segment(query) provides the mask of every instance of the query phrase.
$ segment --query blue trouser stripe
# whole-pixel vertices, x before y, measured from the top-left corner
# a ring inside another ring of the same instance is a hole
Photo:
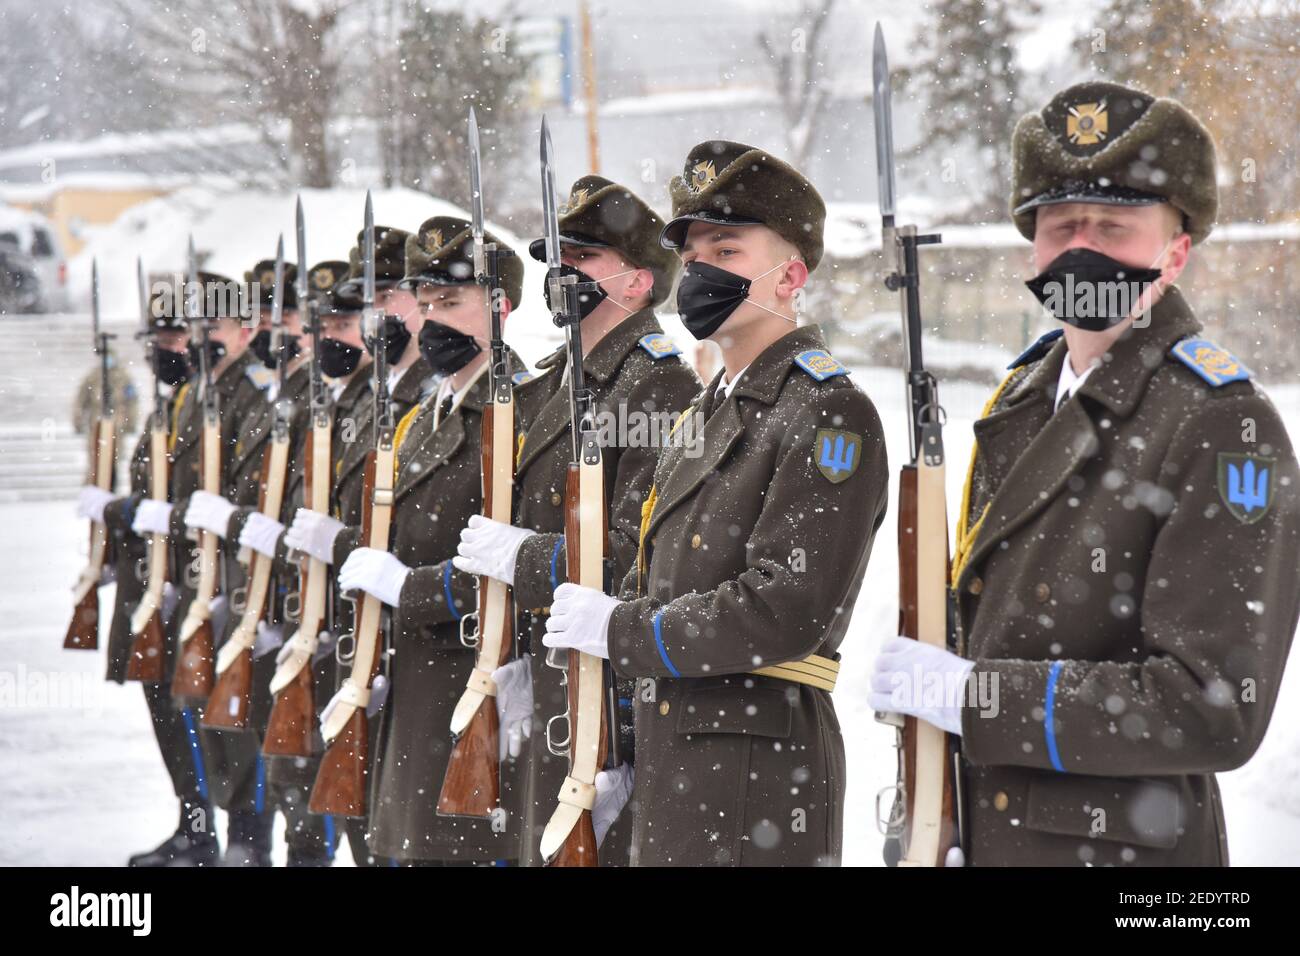
[[[332,814],[328,814],[324,816],[324,830],[326,850],[327,857],[332,861],[335,857],[336,846],[335,839],[335,826]]]
[[[259,815],[264,811],[265,805],[265,765],[259,751],[256,762],[255,810]]]
[[[671,675],[675,678],[682,676],[672,663],[667,654],[665,646],[662,639],[661,626],[661,619],[663,612],[663,608],[655,614],[653,621],[653,629],[657,648],[663,662]]]
[[[192,712],[190,708],[184,708],[181,713],[186,727],[188,740],[198,788],[201,797],[208,800],[208,791],[202,753]]]
[[[550,564],[550,578],[553,592],[559,585],[557,573],[557,563],[561,550],[564,546],[564,539],[562,536],[556,543],[553,552]]]
[[[449,559],[445,564],[443,579],[444,591],[448,606],[455,620],[460,620],[462,615],[457,611],[451,587],[451,581],[453,569],[453,563]]]
[[[1048,675],[1045,705],[1045,729],[1048,754],[1054,768],[1060,772],[1066,772],[1060,760],[1054,726],[1054,712],[1056,685],[1062,666],[1062,661],[1052,662]]]

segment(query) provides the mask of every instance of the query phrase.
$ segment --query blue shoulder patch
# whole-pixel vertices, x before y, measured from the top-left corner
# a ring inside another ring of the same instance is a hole
[[[826,351],[821,349],[812,349],[800,353],[794,357],[795,364],[817,381],[824,381],[833,377],[849,374],[849,370],[843,366]]]
[[[263,391],[268,390],[275,381],[276,376],[274,372],[262,365],[254,363],[247,366],[246,371],[247,378],[259,389]]]
[[[535,377],[531,372],[525,371],[521,371],[512,374],[511,379],[513,385],[520,385],[531,380]]]
[[[1170,354],[1179,360],[1212,386],[1218,387],[1233,381],[1247,380],[1251,378],[1251,373],[1235,356],[1208,340],[1195,338],[1180,340],[1172,347]]]
[[[639,338],[638,343],[653,359],[657,360],[671,356],[681,354],[680,350],[669,335],[658,333],[652,333]]]
[[[1038,360],[1045,355],[1055,341],[1063,335],[1063,329],[1055,329],[1044,334],[1031,345],[1007,366],[1008,370],[1017,368],[1029,362]]]

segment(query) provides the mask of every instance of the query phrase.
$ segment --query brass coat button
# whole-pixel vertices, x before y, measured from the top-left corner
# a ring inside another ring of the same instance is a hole
[[[702,544],[702,539],[700,534],[696,533],[691,537],[691,545],[692,549],[699,549]]]
[[[993,802],[995,808],[999,811],[1006,811],[1009,805],[1009,799],[1007,793],[1000,791],[995,794]]]
[[[660,702],[659,709],[659,713],[665,717],[670,712],[670,703],[667,699]]]
[[[1045,583],[1040,583],[1036,585],[1034,593],[1036,600],[1040,603],[1047,603],[1051,596],[1051,589],[1049,585]]]
[[[969,594],[970,593],[977,596],[982,593],[984,583],[981,577],[975,576],[970,581],[968,585]]]
[[[560,506],[563,500],[560,493],[556,492],[551,495],[551,504],[556,507]]]

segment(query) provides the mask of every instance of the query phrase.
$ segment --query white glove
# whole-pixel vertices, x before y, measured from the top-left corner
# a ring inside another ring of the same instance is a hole
[[[878,712],[895,712],[922,719],[951,734],[961,735],[961,709],[965,701],[965,680],[975,664],[944,649],[925,644],[907,637],[896,636],[886,642],[874,664],[869,705]],[[935,687],[946,689],[936,702]],[[955,689],[951,695],[945,691],[949,688]]]
[[[519,659],[508,663],[494,670],[491,676],[497,687],[495,701],[499,722],[499,757],[502,761],[508,756],[514,758],[520,756],[523,740],[531,737],[534,706],[530,666],[527,659]]]
[[[613,769],[599,772],[595,778],[596,795],[592,813],[592,820],[598,847],[602,843],[607,831],[619,815],[628,801],[632,792],[634,780],[633,766],[625,763],[619,765]]]
[[[411,569],[390,553],[370,548],[358,548],[351,553],[340,569],[338,575],[338,585],[342,592],[361,590],[373,595],[386,604],[395,608],[399,605],[401,589]]]
[[[551,609],[542,643],[548,647],[573,648],[583,653],[608,659],[608,624],[613,611],[621,602],[599,590],[566,582],[555,590]]]
[[[277,543],[285,527],[279,522],[259,512],[252,512],[244,524],[238,543],[242,547],[247,547],[269,558],[275,558]]]
[[[964,867],[965,863],[964,853],[959,846],[954,846],[949,849],[946,855],[944,867]]]
[[[103,523],[103,513],[106,505],[117,497],[109,492],[92,485],[82,486],[79,493],[77,509],[76,513],[78,517],[85,518],[97,523]]]
[[[138,506],[132,526],[132,530],[138,535],[143,536],[150,534],[168,534],[170,515],[173,508],[173,504],[149,498],[145,498]]]
[[[283,629],[282,625],[276,624],[268,624],[264,621],[259,621],[256,626],[255,641],[252,651],[254,659],[258,659],[270,652],[279,648],[284,644]]]
[[[334,542],[338,535],[346,527],[342,523],[322,513],[299,507],[285,537],[285,543],[288,548],[301,552],[326,563],[332,563]]]
[[[461,533],[457,554],[453,559],[453,564],[457,569],[469,574],[489,576],[513,587],[516,559],[522,541],[536,533],[478,515],[473,515]]]
[[[230,517],[238,508],[222,496],[199,490],[192,494],[183,520],[188,527],[206,530],[224,538],[226,533]]]

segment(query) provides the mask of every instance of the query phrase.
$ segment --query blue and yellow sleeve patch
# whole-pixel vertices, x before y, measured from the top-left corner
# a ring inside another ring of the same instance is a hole
[[[535,377],[531,372],[525,371],[513,373],[511,377],[512,384],[516,386],[521,385],[531,380]]]
[[[260,364],[249,364],[246,369],[246,375],[251,382],[260,390],[265,391],[269,389],[275,380],[276,373]]]
[[[1172,347],[1170,354],[1188,367],[1213,387],[1219,387],[1230,382],[1251,379],[1251,372],[1235,356],[1208,340],[1192,338],[1181,340]]]
[[[815,380],[820,382],[837,376],[849,374],[849,370],[843,366],[826,351],[821,349],[815,349],[802,352],[795,356],[794,363]]]
[[[671,356],[682,354],[670,336],[660,333],[652,333],[639,338],[638,343],[653,359],[658,360]]]

